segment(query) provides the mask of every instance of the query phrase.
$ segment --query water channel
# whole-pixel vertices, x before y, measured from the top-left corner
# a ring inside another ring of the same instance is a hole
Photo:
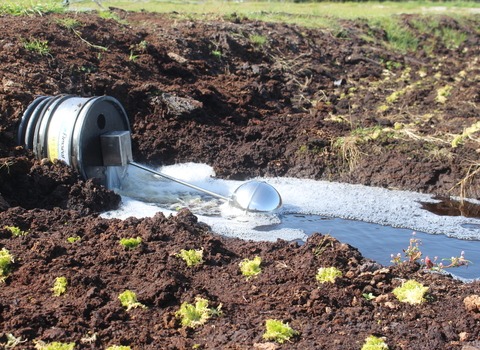
[[[480,218],[463,216],[459,213],[451,214],[434,208],[441,208],[441,201],[428,194],[330,182],[288,178],[270,178],[260,179],[274,186],[283,198],[283,207],[272,213],[248,213],[232,207],[218,199],[130,166],[121,190],[116,190],[122,197],[122,206],[117,210],[102,214],[107,218],[147,217],[161,211],[167,216],[186,206],[202,221],[210,225],[214,233],[228,237],[256,240],[275,241],[279,238],[286,240],[304,242],[313,232],[328,234],[359,249],[364,256],[385,265],[391,265],[391,254],[401,253],[408,245],[413,231],[422,242],[421,251],[432,259],[437,255],[439,260],[459,256],[464,250],[466,259],[472,261],[471,265],[447,270],[466,282],[480,278]],[[213,170],[209,165],[189,163],[163,167],[157,170],[205,189],[228,197],[244,182],[215,179]],[[468,205],[478,208],[480,201],[468,200]]]

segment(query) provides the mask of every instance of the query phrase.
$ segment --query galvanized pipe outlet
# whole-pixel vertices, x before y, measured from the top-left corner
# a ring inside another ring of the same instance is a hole
[[[31,103],[25,111],[18,129],[18,144],[33,150],[38,159],[48,158],[53,161],[58,159],[63,161],[81,174],[84,179],[95,177],[100,178],[102,184],[109,189],[120,188],[128,166],[131,165],[227,201],[232,205],[247,211],[256,211],[261,212],[272,211],[279,208],[282,203],[279,193],[270,185],[262,181],[250,181],[237,188],[232,197],[226,197],[198,187],[167,175],[158,172],[136,163],[132,160],[131,139],[128,117],[122,105],[114,98],[107,96],[85,98],[68,95],[61,95],[53,97],[40,96]]]

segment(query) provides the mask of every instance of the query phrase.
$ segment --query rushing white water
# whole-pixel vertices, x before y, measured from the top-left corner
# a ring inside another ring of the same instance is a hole
[[[307,236],[302,228],[290,228],[274,229],[270,231],[256,230],[258,226],[274,225],[281,222],[281,216],[287,214],[311,214],[357,220],[435,234],[440,234],[461,239],[480,240],[480,219],[459,216],[440,216],[423,209],[420,202],[437,202],[431,195],[412,192],[330,182],[288,178],[266,178],[258,179],[273,185],[282,196],[283,207],[273,213],[247,213],[239,209],[230,207],[227,203],[172,181],[167,180],[130,166],[122,188],[117,190],[123,200],[120,209],[102,214],[106,218],[149,217],[160,211],[167,215],[187,206],[202,221],[211,226],[214,232],[223,236],[254,240],[274,241],[280,238],[288,241],[295,240],[305,240]],[[244,182],[215,179],[213,170],[209,165],[189,163],[165,167],[155,170],[224,196],[228,197]],[[479,205],[479,201],[469,200]]]

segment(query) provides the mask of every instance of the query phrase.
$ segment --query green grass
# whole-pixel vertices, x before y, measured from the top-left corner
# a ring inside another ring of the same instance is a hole
[[[399,2],[347,2],[343,3],[327,2],[304,2],[300,3],[275,1],[265,2],[245,2],[241,3],[225,1],[190,2],[186,1],[144,1],[140,2],[124,1],[103,1],[102,6],[106,8],[111,6],[134,11],[144,10],[154,12],[170,13],[174,11],[182,13],[213,13],[225,15],[235,12],[239,15],[246,15],[251,18],[263,17],[261,19],[278,19],[282,21],[286,19],[290,22],[296,17],[304,17],[303,21],[309,22],[315,26],[316,17],[331,16],[344,18],[375,17],[403,13],[452,13],[452,12],[465,14],[472,8],[479,8],[480,4],[473,2],[433,2],[421,1]],[[77,6],[85,6],[85,2],[80,2]]]
[[[8,13],[14,15],[39,15],[41,16],[46,13],[52,12],[57,13],[61,13],[65,12],[66,8],[62,5],[61,1],[48,0],[32,1],[21,0],[17,1],[8,1],[0,0],[0,14]]]
[[[395,14],[404,13],[457,14],[463,15],[471,13],[471,8],[480,9],[480,4],[475,2],[431,2],[421,1],[399,2],[347,2],[343,3],[329,2],[303,2],[299,3],[274,1],[266,2],[250,2],[210,1],[200,2],[152,0],[150,1],[100,1],[102,8],[94,1],[81,1],[70,4],[69,10],[83,10],[88,9],[99,10],[99,15],[103,17],[117,19],[115,15],[105,9],[112,7],[133,11],[145,10],[151,12],[168,13],[177,12],[176,17],[187,18],[194,20],[211,20],[217,17],[229,16],[235,12],[237,16],[266,21],[292,23],[309,27],[319,27],[335,30],[335,18],[351,19],[388,17]],[[8,13],[16,15],[42,15],[49,12],[64,13],[67,9],[60,0],[0,0],[0,13]]]
[[[378,17],[370,20],[370,26],[374,28],[381,29],[385,31],[388,44],[392,50],[398,50],[405,53],[409,51],[414,51],[418,46],[418,41],[416,38],[414,33],[405,27],[401,25],[398,18],[394,17]]]
[[[50,55],[50,49],[48,45],[48,41],[42,41],[38,39],[32,38],[28,39],[20,38],[21,43],[22,42],[23,46],[27,51],[31,51],[39,55],[43,56]]]

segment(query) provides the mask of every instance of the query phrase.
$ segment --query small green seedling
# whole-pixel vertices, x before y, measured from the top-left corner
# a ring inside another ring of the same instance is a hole
[[[4,229],[9,230],[12,234],[12,235],[17,237],[19,236],[23,236],[29,233],[27,232],[29,231],[21,231],[19,227],[9,226],[5,226]]]
[[[122,346],[114,345],[109,347],[105,350],[131,350],[131,347],[129,346]]]
[[[212,316],[221,316],[222,314],[221,308],[223,304],[221,304],[216,308],[208,308],[209,301],[203,298],[197,297],[195,300],[195,305],[186,302],[182,303],[180,308],[175,314],[176,318],[181,318],[181,324],[193,328],[202,325]]]
[[[126,291],[120,294],[118,298],[120,299],[122,306],[126,308],[126,311],[129,311],[130,309],[139,307],[143,309],[147,309],[147,307],[139,302],[138,301],[135,293],[128,290],[126,290]]]
[[[287,324],[289,323],[285,324],[279,320],[270,319],[266,321],[266,331],[263,335],[263,338],[267,340],[273,340],[283,344],[286,339],[287,341],[291,338],[299,333],[295,331]]]
[[[75,236],[77,237],[68,237],[67,240],[69,243],[74,243],[81,239],[81,237],[79,236]]]
[[[253,276],[254,276],[258,275],[261,271],[262,270],[260,266],[260,265],[262,261],[261,257],[257,256],[252,260],[246,259],[245,259],[239,264],[241,272],[245,276],[247,280]]]
[[[8,276],[12,268],[10,264],[14,262],[14,258],[9,252],[6,248],[2,248],[2,250],[0,250],[0,282],[4,281]]]
[[[76,344],[74,343],[65,343],[55,342],[48,344],[40,340],[36,341],[34,341],[35,345],[35,348],[39,350],[72,350],[74,349]]]
[[[375,298],[376,296],[372,294],[374,293],[363,293],[362,296],[368,301],[369,301]]]
[[[334,283],[337,276],[342,276],[342,272],[336,268],[334,267],[330,267],[326,268],[319,268],[317,272],[317,275],[315,276],[317,281],[321,283],[329,282]]]
[[[414,280],[410,280],[403,283],[401,287],[398,287],[393,290],[393,294],[396,296],[399,301],[412,304],[417,304],[421,303],[425,301],[424,296],[429,287],[425,287],[420,283]]]
[[[59,296],[63,295],[66,291],[66,290],[68,283],[66,277],[57,277],[55,281],[54,286],[51,290],[53,291],[55,296]]]
[[[142,238],[140,237],[136,237],[138,238],[128,238],[130,239],[125,238],[120,240],[120,244],[131,250],[135,249],[141,242],[142,244]]]
[[[367,337],[364,344],[361,349],[362,350],[388,350],[388,346],[383,340],[372,335],[372,336]]]
[[[199,264],[201,264],[204,262],[203,257],[203,248],[200,250],[187,250],[189,251],[182,249],[179,254],[174,255],[181,258],[186,262],[187,266],[191,266]]]
[[[222,57],[222,52],[217,50],[213,50],[212,52],[211,50],[211,54],[218,59],[221,59]]]

